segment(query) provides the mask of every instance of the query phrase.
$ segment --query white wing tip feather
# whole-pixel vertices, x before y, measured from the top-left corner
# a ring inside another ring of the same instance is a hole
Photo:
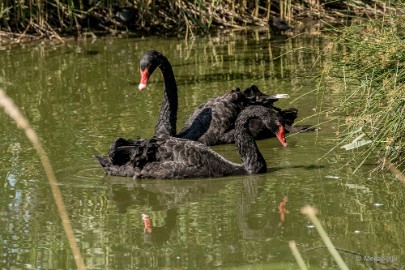
[[[291,97],[287,94],[277,94],[270,96],[275,99],[285,99]]]

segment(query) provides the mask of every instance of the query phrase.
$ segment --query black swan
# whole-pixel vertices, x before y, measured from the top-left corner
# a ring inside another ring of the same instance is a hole
[[[222,96],[209,99],[207,102],[198,107],[188,119],[180,133],[176,135],[176,126],[178,102],[176,80],[170,63],[164,55],[156,51],[148,51],[142,57],[140,63],[141,80],[139,86],[139,91],[145,89],[150,77],[158,66],[162,71],[164,82],[164,95],[160,113],[160,117],[155,128],[155,135],[163,134],[197,141],[207,145],[213,145],[227,143],[233,143],[234,125],[236,119],[239,113],[246,107],[250,105],[262,105],[268,107],[273,107],[272,104],[279,99],[289,97],[285,94],[265,95],[254,85],[243,91],[238,89],[229,91]],[[260,123],[260,120],[256,120],[250,125],[253,136],[260,138],[267,138],[275,135],[270,131],[265,129],[264,125]],[[274,107],[285,119],[287,132],[291,130],[290,126],[294,121],[297,116],[297,110],[293,109],[281,110]]]
[[[225,159],[205,145],[195,141],[163,135],[156,136],[149,140],[144,139],[130,140],[117,138],[110,147],[108,157],[96,156],[96,157],[108,175],[132,177],[135,179],[144,178],[170,179],[175,178],[196,178],[219,177],[234,175],[240,175],[262,173],[267,171],[266,163],[256,144],[256,143],[249,129],[249,119],[260,118],[264,125],[275,134],[283,146],[287,146],[284,131],[284,126],[283,119],[278,112],[272,109],[261,106],[249,106],[240,113],[235,124],[235,136],[236,144],[242,160],[242,164],[238,164]]]

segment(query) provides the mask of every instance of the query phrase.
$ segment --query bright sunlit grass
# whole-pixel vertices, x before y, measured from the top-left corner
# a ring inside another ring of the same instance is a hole
[[[341,105],[337,110],[346,115],[341,138],[342,149],[354,151],[356,158],[361,157],[361,162],[357,164],[354,172],[366,161],[369,156],[377,154],[382,160],[386,160],[400,171],[404,169],[405,134],[405,44],[403,40],[405,36],[405,21],[400,18],[390,17],[380,21],[369,21],[362,24],[341,29],[337,41],[337,46],[341,48],[340,53],[335,69],[344,74]],[[385,166],[387,162],[380,162],[381,167]]]

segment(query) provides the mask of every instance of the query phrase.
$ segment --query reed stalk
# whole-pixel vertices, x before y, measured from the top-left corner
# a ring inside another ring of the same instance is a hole
[[[306,270],[309,268],[307,268],[305,263],[296,245],[295,241],[289,241],[289,246],[301,270]]]
[[[280,18],[283,18],[281,19],[285,18],[284,2],[284,0],[280,0],[279,2]]]
[[[57,207],[59,215],[73,255],[78,270],[85,270],[86,267],[76,240],[74,233],[63,199],[62,194],[59,188],[56,177],[53,170],[49,159],[35,131],[33,130],[28,121],[22,114],[11,98],[8,97],[2,89],[0,89],[0,107],[2,107],[7,115],[14,120],[18,127],[22,129],[34,147],[38,155],[46,173],[55,203]]]
[[[317,211],[316,209],[308,205],[301,209],[301,213],[305,214],[310,220],[313,224],[317,230],[329,252],[335,260],[341,270],[349,270],[348,266],[345,263],[338,252],[337,251],[332,242],[323,228],[318,218],[316,217]]]
[[[266,20],[269,20],[271,15],[271,0],[267,0],[266,9],[267,7],[266,16]]]
[[[288,22],[290,22],[292,19],[292,2],[291,0],[287,0],[286,8],[287,6],[286,14]]]

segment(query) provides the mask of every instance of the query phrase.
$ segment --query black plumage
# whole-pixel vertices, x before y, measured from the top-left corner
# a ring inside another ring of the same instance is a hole
[[[188,119],[178,135],[176,132],[176,124],[178,104],[176,80],[170,63],[164,55],[156,51],[147,51],[140,60],[141,81],[138,88],[142,90],[146,87],[148,80],[157,67],[160,67],[164,80],[164,94],[159,119],[155,129],[155,135],[163,134],[197,141],[207,145],[212,145],[235,142],[233,135],[234,133],[234,124],[239,113],[245,108],[252,105],[260,105],[272,108],[280,112],[285,121],[289,123],[286,127],[288,132],[297,115],[297,110],[293,108],[285,110],[280,110],[272,105],[279,99],[289,97],[285,94],[267,95],[264,94],[254,85],[242,91],[238,89],[232,90],[221,96],[212,98],[197,108]],[[264,125],[260,123],[260,120],[253,120],[259,123],[250,124],[252,135],[260,134],[261,138],[266,138],[274,136],[272,132],[266,129]]]
[[[98,160],[103,167],[106,173],[110,175],[132,177],[136,179],[143,178],[156,178],[161,179],[184,178],[201,178],[262,173],[267,171],[266,163],[256,144],[252,135],[249,129],[249,120],[259,118],[266,127],[273,132],[284,146],[287,146],[284,133],[284,125],[283,120],[279,113],[272,109],[261,106],[249,106],[240,113],[235,123],[235,140],[243,164],[238,164],[227,160],[202,143],[186,139],[178,138],[163,134],[156,136],[149,140],[144,139],[130,140],[117,138],[110,148],[108,157],[96,156]]]

